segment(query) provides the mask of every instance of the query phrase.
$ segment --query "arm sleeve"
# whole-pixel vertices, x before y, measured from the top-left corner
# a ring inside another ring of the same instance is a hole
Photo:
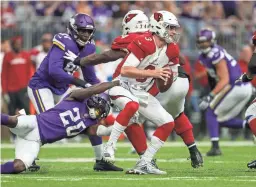
[[[7,79],[8,75],[8,59],[6,54],[3,59],[2,71],[1,76],[2,92],[4,95],[7,91],[8,77]]]
[[[64,61],[63,57],[64,55],[64,51],[59,48],[55,46],[53,46],[53,47],[50,53],[51,53],[49,57],[49,62],[50,60],[49,67],[49,73],[53,79],[54,78],[57,82],[68,82],[66,83],[70,84],[73,78],[74,77],[68,74],[68,73],[63,70],[63,65]]]

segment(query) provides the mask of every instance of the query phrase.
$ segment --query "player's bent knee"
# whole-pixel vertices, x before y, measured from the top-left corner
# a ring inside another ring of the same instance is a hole
[[[14,169],[16,173],[19,173],[26,170],[26,167],[23,161],[19,159],[15,159],[14,162]]]
[[[134,101],[131,101],[127,103],[125,107],[127,109],[130,111],[132,111],[136,112],[139,108],[139,103],[138,103]]]

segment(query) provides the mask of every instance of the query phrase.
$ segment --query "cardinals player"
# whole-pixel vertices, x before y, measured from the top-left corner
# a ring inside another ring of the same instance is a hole
[[[248,65],[248,72],[241,75],[239,79],[235,82],[248,82],[252,81],[253,78],[256,73],[256,30],[253,35],[252,40],[254,47],[254,52],[252,56]],[[254,136],[256,136],[256,112],[255,114],[256,108],[256,99],[254,99],[251,104],[247,109],[245,115],[245,117]],[[248,168],[255,168],[256,170],[256,160],[249,162],[247,165]]]
[[[161,148],[174,127],[174,121],[172,116],[164,109],[156,98],[152,94],[150,89],[154,82],[154,78],[159,78],[165,80],[170,77],[171,73],[168,67],[162,68],[170,62],[178,63],[179,49],[175,43],[177,38],[176,28],[179,27],[178,21],[172,13],[165,11],[158,11],[151,16],[150,21],[150,30],[153,33],[146,33],[135,39],[128,47],[129,52],[115,72],[116,79],[120,79],[122,83],[121,85],[109,90],[109,94],[114,104],[122,110],[117,117],[109,140],[104,149],[104,158],[113,161],[114,159],[114,150],[117,140],[121,133],[125,130],[133,116],[136,116],[139,112],[141,116],[151,121],[158,126],[151,139],[151,143],[150,144],[135,166],[134,171],[141,174],[166,174],[166,172],[160,170],[153,165],[151,161],[156,153]]]
[[[158,94],[157,97],[164,106],[168,103],[171,98],[174,98],[170,101],[174,107],[172,111],[170,111],[173,116],[175,116],[175,130],[182,138],[185,143],[188,147],[190,154],[192,167],[198,167],[202,165],[203,161],[201,155],[196,146],[193,134],[192,127],[191,123],[183,112],[184,108],[185,97],[189,88],[185,86],[189,83],[187,76],[182,68],[178,66],[178,71],[179,73],[177,79],[172,87],[175,87],[175,89],[171,88],[166,92],[162,94]],[[70,58],[68,54],[66,58],[72,61],[77,65],[85,66],[88,65],[95,65],[101,63],[105,63],[119,59],[125,57],[127,51],[127,47],[130,42],[137,37],[144,33],[147,29],[147,25],[148,19],[142,11],[138,10],[132,10],[127,13],[124,18],[122,24],[123,28],[123,32],[122,36],[118,36],[114,41],[111,46],[111,50],[103,52],[102,54],[96,54],[90,55],[81,59],[79,57],[75,59]],[[145,133],[144,134],[143,130],[140,125],[135,123],[129,126],[124,130],[139,155],[143,154],[147,148]],[[151,90],[154,95],[158,93],[157,87],[153,87]],[[178,89],[178,84],[186,85],[180,89]],[[116,77],[118,73],[115,73],[114,77]],[[170,93],[173,97],[169,97]],[[122,64],[118,65],[122,67]],[[168,98],[168,100],[164,99]],[[106,132],[102,132],[103,134]]]

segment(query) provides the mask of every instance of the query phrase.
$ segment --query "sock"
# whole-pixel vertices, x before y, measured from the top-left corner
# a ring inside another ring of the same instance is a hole
[[[219,149],[219,138],[213,138],[211,139],[212,145],[212,147],[218,149]]]
[[[210,136],[211,140],[213,138],[217,139],[215,138],[219,138],[219,124],[217,120],[217,116],[215,115],[213,110],[210,108],[208,108],[206,112],[206,118],[207,126]]]
[[[96,132],[97,136],[110,136],[111,132],[113,128],[113,126],[111,126],[107,127],[103,125],[99,125]]]
[[[91,135],[90,134],[89,139],[94,150],[96,160],[101,160],[102,158],[103,151],[102,138],[96,135]]]
[[[101,160],[102,159],[103,149],[103,144],[99,144],[101,145],[92,146],[93,148],[96,160]]]
[[[116,143],[121,134],[123,133],[126,128],[126,126],[123,126],[121,125],[116,121],[113,126],[112,131],[111,133],[107,144],[113,144],[114,148],[116,145]]]
[[[130,120],[135,114],[139,108],[139,104],[137,102],[131,101],[127,103],[122,111],[119,113],[113,126],[112,133],[111,131],[110,137],[108,143],[108,144],[112,144],[115,146],[117,141],[120,136],[124,131],[128,125],[128,124]]]
[[[237,129],[242,128],[244,128],[246,122],[244,120],[237,118],[233,118],[233,119],[223,122],[218,123],[221,125],[219,126],[225,127]]]
[[[7,125],[8,123],[9,116],[5,114],[1,114],[1,125]]]
[[[164,145],[164,141],[160,140],[158,137],[154,136],[152,136],[151,141],[147,149],[143,155],[142,154],[142,159],[144,159],[149,162],[151,161],[160,148]]]
[[[12,174],[16,173],[14,169],[14,162],[8,162],[4,164],[1,164],[1,174]]]
[[[253,134],[256,136],[256,118],[253,119],[249,121],[249,126]]]
[[[131,124],[133,125],[129,125],[125,130],[125,132],[129,140],[132,144],[138,154],[141,155],[146,151],[147,147],[146,136],[144,132],[144,129],[138,124]]]

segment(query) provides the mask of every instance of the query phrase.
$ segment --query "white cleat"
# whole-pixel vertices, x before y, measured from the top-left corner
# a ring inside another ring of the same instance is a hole
[[[147,161],[142,158],[136,163],[136,164],[134,168],[130,170],[127,171],[126,174],[138,174],[140,175],[147,174],[164,175],[168,173],[164,171],[162,171],[154,166],[152,163]]]
[[[109,144],[108,142],[106,145],[105,143],[103,154],[103,159],[109,162],[114,163],[115,161],[115,149],[113,143]]]

